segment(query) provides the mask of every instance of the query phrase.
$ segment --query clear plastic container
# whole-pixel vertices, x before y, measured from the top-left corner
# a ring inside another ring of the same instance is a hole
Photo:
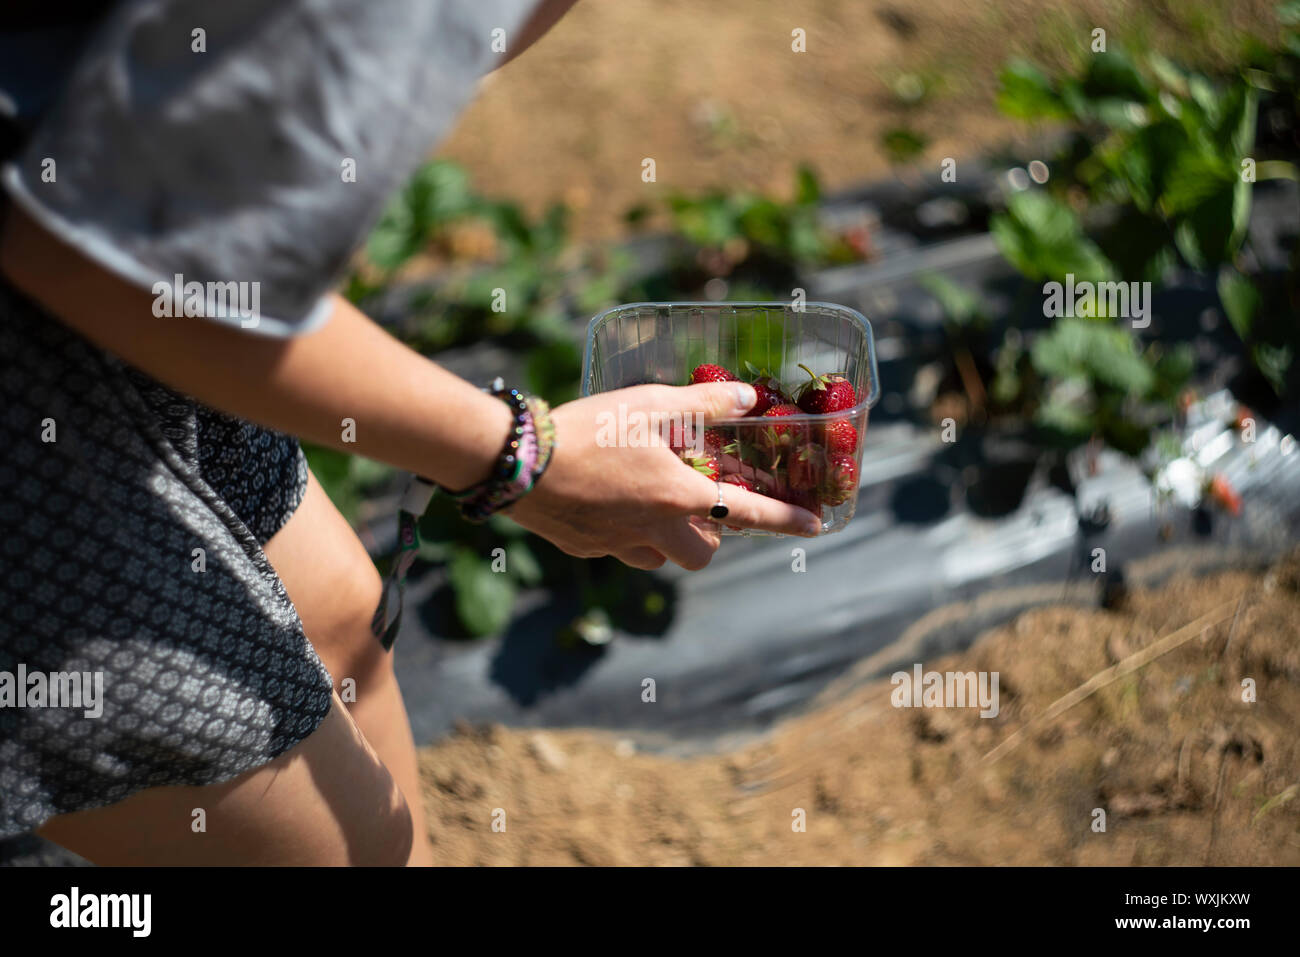
[[[771,373],[790,397],[812,378],[800,365],[819,375],[841,373],[855,389],[857,401],[852,407],[836,413],[734,418],[710,423],[709,440],[723,480],[738,476],[762,493],[799,504],[821,516],[824,533],[842,529],[854,515],[863,444],[870,410],[880,396],[872,329],[867,319],[855,310],[833,303],[731,302],[631,303],[601,312],[589,324],[584,360],[582,391],[585,396],[644,383],[688,384],[693,370],[702,363],[717,363],[747,382],[755,378],[751,367]],[[846,423],[857,433],[852,452],[843,451],[848,433],[839,423]],[[724,528],[724,533],[761,535],[766,533]]]

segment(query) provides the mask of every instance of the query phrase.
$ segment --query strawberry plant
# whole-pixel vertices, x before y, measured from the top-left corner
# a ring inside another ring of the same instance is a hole
[[[797,169],[793,200],[786,201],[747,190],[713,189],[697,195],[673,192],[665,202],[667,224],[676,242],[668,268],[628,290],[627,299],[663,300],[700,298],[699,292],[710,279],[725,279],[728,299],[765,300],[787,296],[801,267],[818,267],[859,262],[873,255],[869,234],[862,225],[835,229],[822,222],[820,184],[810,166]],[[625,217],[631,226],[645,223],[656,210],[644,204],[629,211]]]
[[[1015,194],[991,227],[1006,258],[1030,279],[1059,278],[1072,271],[1078,279],[1163,282],[1176,264],[1216,276],[1222,307],[1260,373],[1279,395],[1284,391],[1291,359],[1300,343],[1300,332],[1289,316],[1294,313],[1298,259],[1294,254],[1286,286],[1247,268],[1258,259],[1250,253],[1247,235],[1254,181],[1298,177],[1295,164],[1285,158],[1261,155],[1256,139],[1261,95],[1271,114],[1296,114],[1296,64],[1300,46],[1300,6],[1292,1],[1278,12],[1287,29],[1281,47],[1271,56],[1253,55],[1257,65],[1217,79],[1185,70],[1155,53],[1138,62],[1119,50],[1094,55],[1079,75],[1051,79],[1031,64],[1015,60],[1002,71],[999,104],[1011,116],[1066,125],[1071,138],[1052,163],[1051,193],[1032,191]],[[1088,233],[1074,210],[1085,210]]]

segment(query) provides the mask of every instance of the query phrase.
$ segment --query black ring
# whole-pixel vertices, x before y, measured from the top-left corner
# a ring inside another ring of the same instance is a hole
[[[729,507],[723,502],[721,489],[719,486],[718,491],[718,501],[710,509],[709,515],[713,519],[718,520],[725,519],[729,514]]]

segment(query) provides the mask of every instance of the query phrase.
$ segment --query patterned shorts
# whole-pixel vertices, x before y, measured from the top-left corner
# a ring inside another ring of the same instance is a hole
[[[262,546],[290,517],[304,494],[308,470],[297,441],[218,413],[164,387],[105,353],[0,282],[0,838],[33,830],[54,815],[111,804],[147,787],[216,784],[266,763],[312,734],[331,707],[331,682]],[[70,706],[72,674],[82,675],[81,697]]]

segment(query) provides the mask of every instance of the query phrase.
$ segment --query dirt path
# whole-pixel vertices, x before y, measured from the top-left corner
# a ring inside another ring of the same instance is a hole
[[[582,0],[539,45],[490,78],[442,151],[469,166],[482,192],[523,200],[533,211],[562,198],[576,207],[578,232],[587,238],[617,234],[624,210],[673,190],[738,184],[786,195],[797,163],[811,160],[832,189],[882,177],[891,169],[879,141],[883,131],[906,125],[930,139],[920,165],[936,168],[943,157],[972,157],[1020,128],[998,116],[993,103],[997,70],[1014,53],[1059,66],[1088,57],[1093,28],[1106,29],[1108,42],[1135,50],[1158,49],[1184,61],[1206,66],[1230,61],[1244,34],[1275,35],[1274,0],[1080,0],[1052,5],[1030,0],[934,0],[930,2],[725,0],[704,4],[682,0]],[[657,183],[641,182],[642,159],[656,159]],[[806,53],[791,50],[794,29],[806,31]]]
[[[983,720],[973,710],[895,709],[887,680],[827,696],[830,701],[737,753],[680,760],[644,754],[604,733],[467,729],[421,754],[434,849],[449,864],[1300,864],[1300,556],[1299,552],[1266,574],[1230,573],[1133,592],[1119,611],[1049,608],[1024,614],[959,655],[923,662],[927,671],[998,671],[1002,713]],[[1123,661],[1137,667],[1049,721],[1030,723],[1061,698]],[[1192,639],[1142,665],[1157,641],[1183,634]],[[1018,742],[991,764],[987,753],[1019,732]],[[1254,679],[1258,701],[1242,703],[1242,679]],[[806,812],[806,833],[791,830],[796,808]],[[1095,808],[1106,810],[1106,832],[1093,831]],[[505,832],[491,830],[495,809],[505,811]],[[1218,624],[1178,630],[1207,616]]]

